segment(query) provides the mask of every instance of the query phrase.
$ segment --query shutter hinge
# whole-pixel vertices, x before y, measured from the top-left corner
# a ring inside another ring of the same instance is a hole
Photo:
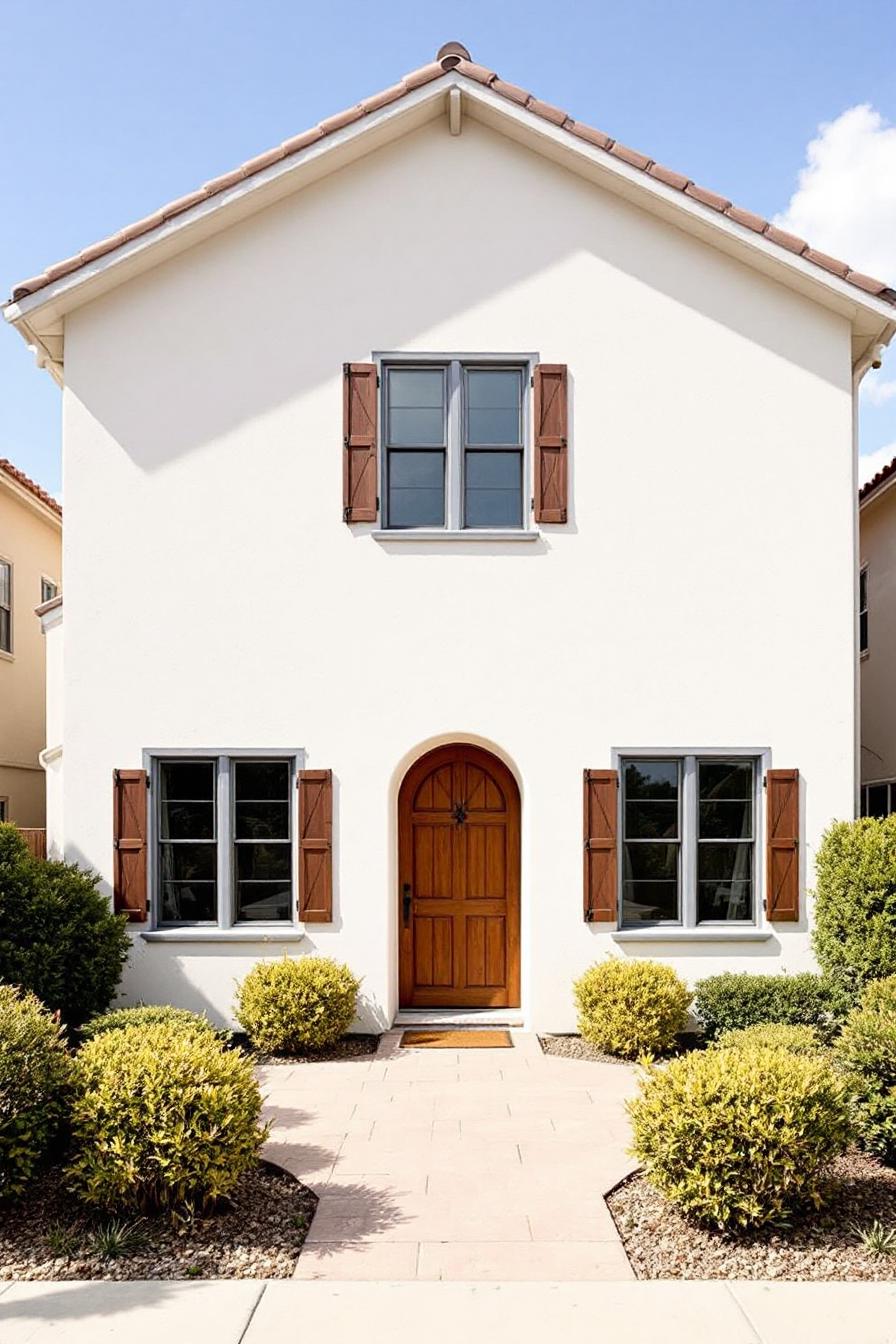
[[[117,785],[120,781],[120,773],[119,769],[115,768],[113,770],[113,782]]]
[[[584,916],[585,922],[594,922],[594,911],[589,907]]]
[[[534,512],[536,505],[536,503],[534,495],[533,495],[531,499],[531,503],[530,507]]]
[[[530,376],[530,388],[534,388],[534,374]]]
[[[379,374],[377,374],[376,377],[376,387],[378,388],[381,386],[381,382]]]
[[[146,772],[145,781],[147,790],[151,789],[151,779],[149,771]]]
[[[352,506],[345,506],[343,510],[343,521],[347,523],[351,522]]]
[[[377,496],[375,502],[375,509],[378,513],[380,509],[380,498],[381,497]]]

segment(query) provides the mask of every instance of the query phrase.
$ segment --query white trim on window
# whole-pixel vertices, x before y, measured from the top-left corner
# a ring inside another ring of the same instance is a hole
[[[14,625],[14,609],[15,603],[14,596],[15,570],[13,562],[5,556],[0,555],[0,566],[6,570],[7,576],[6,585],[8,589],[8,603],[0,603],[1,608],[8,613],[8,644],[0,643],[0,657],[11,659],[15,654]]]

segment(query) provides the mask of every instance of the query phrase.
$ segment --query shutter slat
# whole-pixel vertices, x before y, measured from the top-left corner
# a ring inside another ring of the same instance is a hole
[[[568,466],[568,421],[567,366],[559,364],[540,364],[533,371],[533,403],[535,463],[534,480],[535,518],[537,522],[562,523],[567,522]]]
[[[348,523],[377,521],[377,368],[373,363],[346,363],[343,367],[343,519]]]
[[[799,920],[800,868],[799,838],[800,834],[799,771],[791,769],[773,769],[766,773],[767,843],[767,870],[766,913],[769,920],[777,922],[792,922]]]
[[[617,923],[617,814],[618,776],[615,770],[584,770],[584,917],[586,922]]]
[[[113,771],[113,891],[115,912],[126,914],[129,922],[145,922],[147,915],[147,774],[144,770],[122,769]]]
[[[307,923],[328,923],[332,921],[332,772],[328,770],[307,770],[299,772],[299,919]]]

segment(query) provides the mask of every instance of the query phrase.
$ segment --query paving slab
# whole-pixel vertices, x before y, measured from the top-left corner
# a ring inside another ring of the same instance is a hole
[[[4,1344],[106,1344],[110,1341],[135,1344],[195,1344],[207,1338],[217,1344],[239,1344],[265,1288],[263,1282],[243,1280],[194,1283],[173,1281],[97,1282],[13,1282],[0,1297],[0,1341]]]
[[[839,1344],[896,1344],[896,1283],[876,1283],[737,1282],[727,1285],[763,1344],[820,1344],[835,1340]]]

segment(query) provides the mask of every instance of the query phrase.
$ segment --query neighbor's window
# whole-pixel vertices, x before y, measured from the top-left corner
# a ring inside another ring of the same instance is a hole
[[[8,562],[0,559],[0,650],[10,654],[12,650],[12,565]]]
[[[293,804],[297,765],[295,757],[220,756],[207,758],[160,758],[153,763],[156,805],[158,924],[230,925],[257,922],[288,922],[293,918],[294,898]]]
[[[758,771],[756,758],[680,757],[625,759],[622,765],[622,924],[628,926],[665,923],[689,926],[712,923],[751,923],[754,919],[755,818]]]
[[[8,799],[5,797],[0,798],[0,823],[6,822],[8,819]]]
[[[859,584],[859,643],[860,653],[866,652],[869,646],[868,635],[868,565],[860,569]]]
[[[386,526],[392,528],[522,528],[524,520],[523,488],[524,396],[528,366],[453,360],[442,363],[385,365],[383,383],[386,498]]]
[[[50,601],[58,595],[58,585],[52,580],[43,577],[41,580],[41,604]]]
[[[861,797],[861,816],[883,818],[896,811],[896,781],[884,781],[862,786]]]

